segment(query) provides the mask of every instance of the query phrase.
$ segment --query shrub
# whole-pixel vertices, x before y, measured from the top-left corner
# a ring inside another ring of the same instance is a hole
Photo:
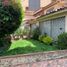
[[[12,34],[17,35],[23,35],[23,30],[20,28],[19,28]]]
[[[40,35],[39,38],[39,40],[45,43],[46,44],[50,45],[51,44],[53,40],[50,36],[46,35]]]
[[[5,50],[9,48],[10,48],[11,41],[11,37],[9,36],[7,36],[3,38],[0,38],[0,50]]]
[[[28,28],[24,28],[23,31],[23,35],[29,35],[30,30]]]
[[[22,16],[23,18],[22,14],[22,10],[20,6],[17,6],[17,8],[12,5],[8,5],[6,6],[1,3],[0,4],[0,37],[5,37],[3,36],[8,35],[14,32],[20,25],[22,21]],[[16,3],[15,5],[17,5]]]
[[[38,38],[40,34],[39,28],[37,27],[33,32],[33,37],[31,38],[38,40]]]
[[[63,33],[58,36],[58,42],[57,40],[58,44],[58,48],[63,49],[67,49],[67,33]]]
[[[53,39],[49,36],[45,36],[45,38],[44,36],[42,40],[45,44],[50,45],[52,43]]]
[[[6,36],[8,37],[8,36],[10,36],[10,34],[12,34],[20,25],[22,21],[22,18],[23,18],[23,12],[22,9],[20,5],[18,5],[19,3],[15,3],[15,1],[14,0],[8,0],[8,3],[9,3],[9,1],[13,1],[11,4],[4,3],[5,0],[0,0],[0,45],[2,45],[5,44],[5,42],[9,41],[10,42],[8,39],[6,39],[4,40],[4,38],[6,38]],[[14,3],[12,4],[12,3]],[[14,5],[13,5],[14,4]]]
[[[18,37],[19,35],[19,38],[25,38],[23,37],[29,38],[29,34],[30,32],[29,28],[24,26],[24,27],[23,29],[20,25],[20,28],[19,28],[12,34]]]
[[[42,41],[42,40],[44,36],[45,35],[40,35],[38,39],[40,40],[38,41]]]

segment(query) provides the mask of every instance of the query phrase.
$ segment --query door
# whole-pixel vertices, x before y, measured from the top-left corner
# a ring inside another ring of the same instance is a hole
[[[52,27],[51,25],[52,29],[52,35],[53,39],[57,39],[57,36],[62,33],[65,32],[65,17],[60,17],[62,18],[59,18],[51,20]]]

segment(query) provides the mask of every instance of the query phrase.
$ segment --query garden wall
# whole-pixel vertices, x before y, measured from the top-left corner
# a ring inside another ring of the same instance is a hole
[[[67,50],[61,50],[63,51],[59,50],[61,51],[56,51],[44,52],[38,53],[26,54],[16,55],[12,56],[0,57],[0,67],[67,67]]]

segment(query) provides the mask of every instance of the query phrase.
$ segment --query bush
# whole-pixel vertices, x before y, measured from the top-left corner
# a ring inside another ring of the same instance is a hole
[[[23,35],[27,35],[28,36],[30,31],[29,28],[24,28],[23,31]]]
[[[39,40],[43,42],[48,45],[50,45],[51,44],[53,40],[50,36],[46,35],[40,35],[39,38]]]
[[[12,34],[17,35],[23,35],[23,30],[20,28],[19,28]]]
[[[0,51],[3,50],[8,50],[6,49],[10,48],[11,41],[11,37],[9,36],[7,36],[3,38],[0,38]]]
[[[22,10],[20,6],[17,6],[17,8],[13,6],[15,5],[9,5],[6,6],[1,3],[0,4],[0,38],[5,36],[6,35],[12,34],[20,25],[22,21],[23,16],[22,15]],[[14,4],[16,5],[18,4]]]
[[[46,44],[50,45],[52,43],[53,39],[51,37],[47,36],[45,37],[43,37],[42,41]]]
[[[67,33],[63,33],[58,36],[58,42],[57,40],[58,44],[58,48],[63,49],[67,49]]]
[[[39,28],[37,27],[33,32],[33,37],[31,38],[38,40],[38,38],[40,34]]]
[[[42,41],[42,40],[44,37],[44,35],[40,35],[38,39],[40,40],[38,41]]]
[[[18,38],[25,38],[23,37],[29,38],[29,34],[30,32],[29,28],[24,26],[24,27],[23,29],[21,25],[20,28],[17,29],[12,35],[19,37],[18,36],[20,37]]]
[[[9,34],[12,34],[20,25],[22,21],[23,16],[23,12],[21,7],[22,6],[18,4],[20,3],[15,3],[15,1],[13,0],[8,0],[8,2],[8,3],[4,3],[4,0],[0,0],[0,45],[5,45],[3,44],[7,45],[5,43],[9,41],[10,42],[8,39],[3,39],[9,36],[11,35]],[[9,1],[14,1],[10,4],[7,4],[10,2]],[[12,5],[12,3],[13,3],[13,4]],[[10,38],[10,40],[11,40],[11,39]]]

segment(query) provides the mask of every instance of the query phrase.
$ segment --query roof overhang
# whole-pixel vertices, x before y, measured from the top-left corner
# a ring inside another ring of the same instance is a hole
[[[65,9],[63,10],[57,11],[53,13],[47,14],[49,15],[44,15],[37,18],[36,21],[42,22],[45,21],[57,18],[64,16],[66,16],[67,14],[67,9]]]

